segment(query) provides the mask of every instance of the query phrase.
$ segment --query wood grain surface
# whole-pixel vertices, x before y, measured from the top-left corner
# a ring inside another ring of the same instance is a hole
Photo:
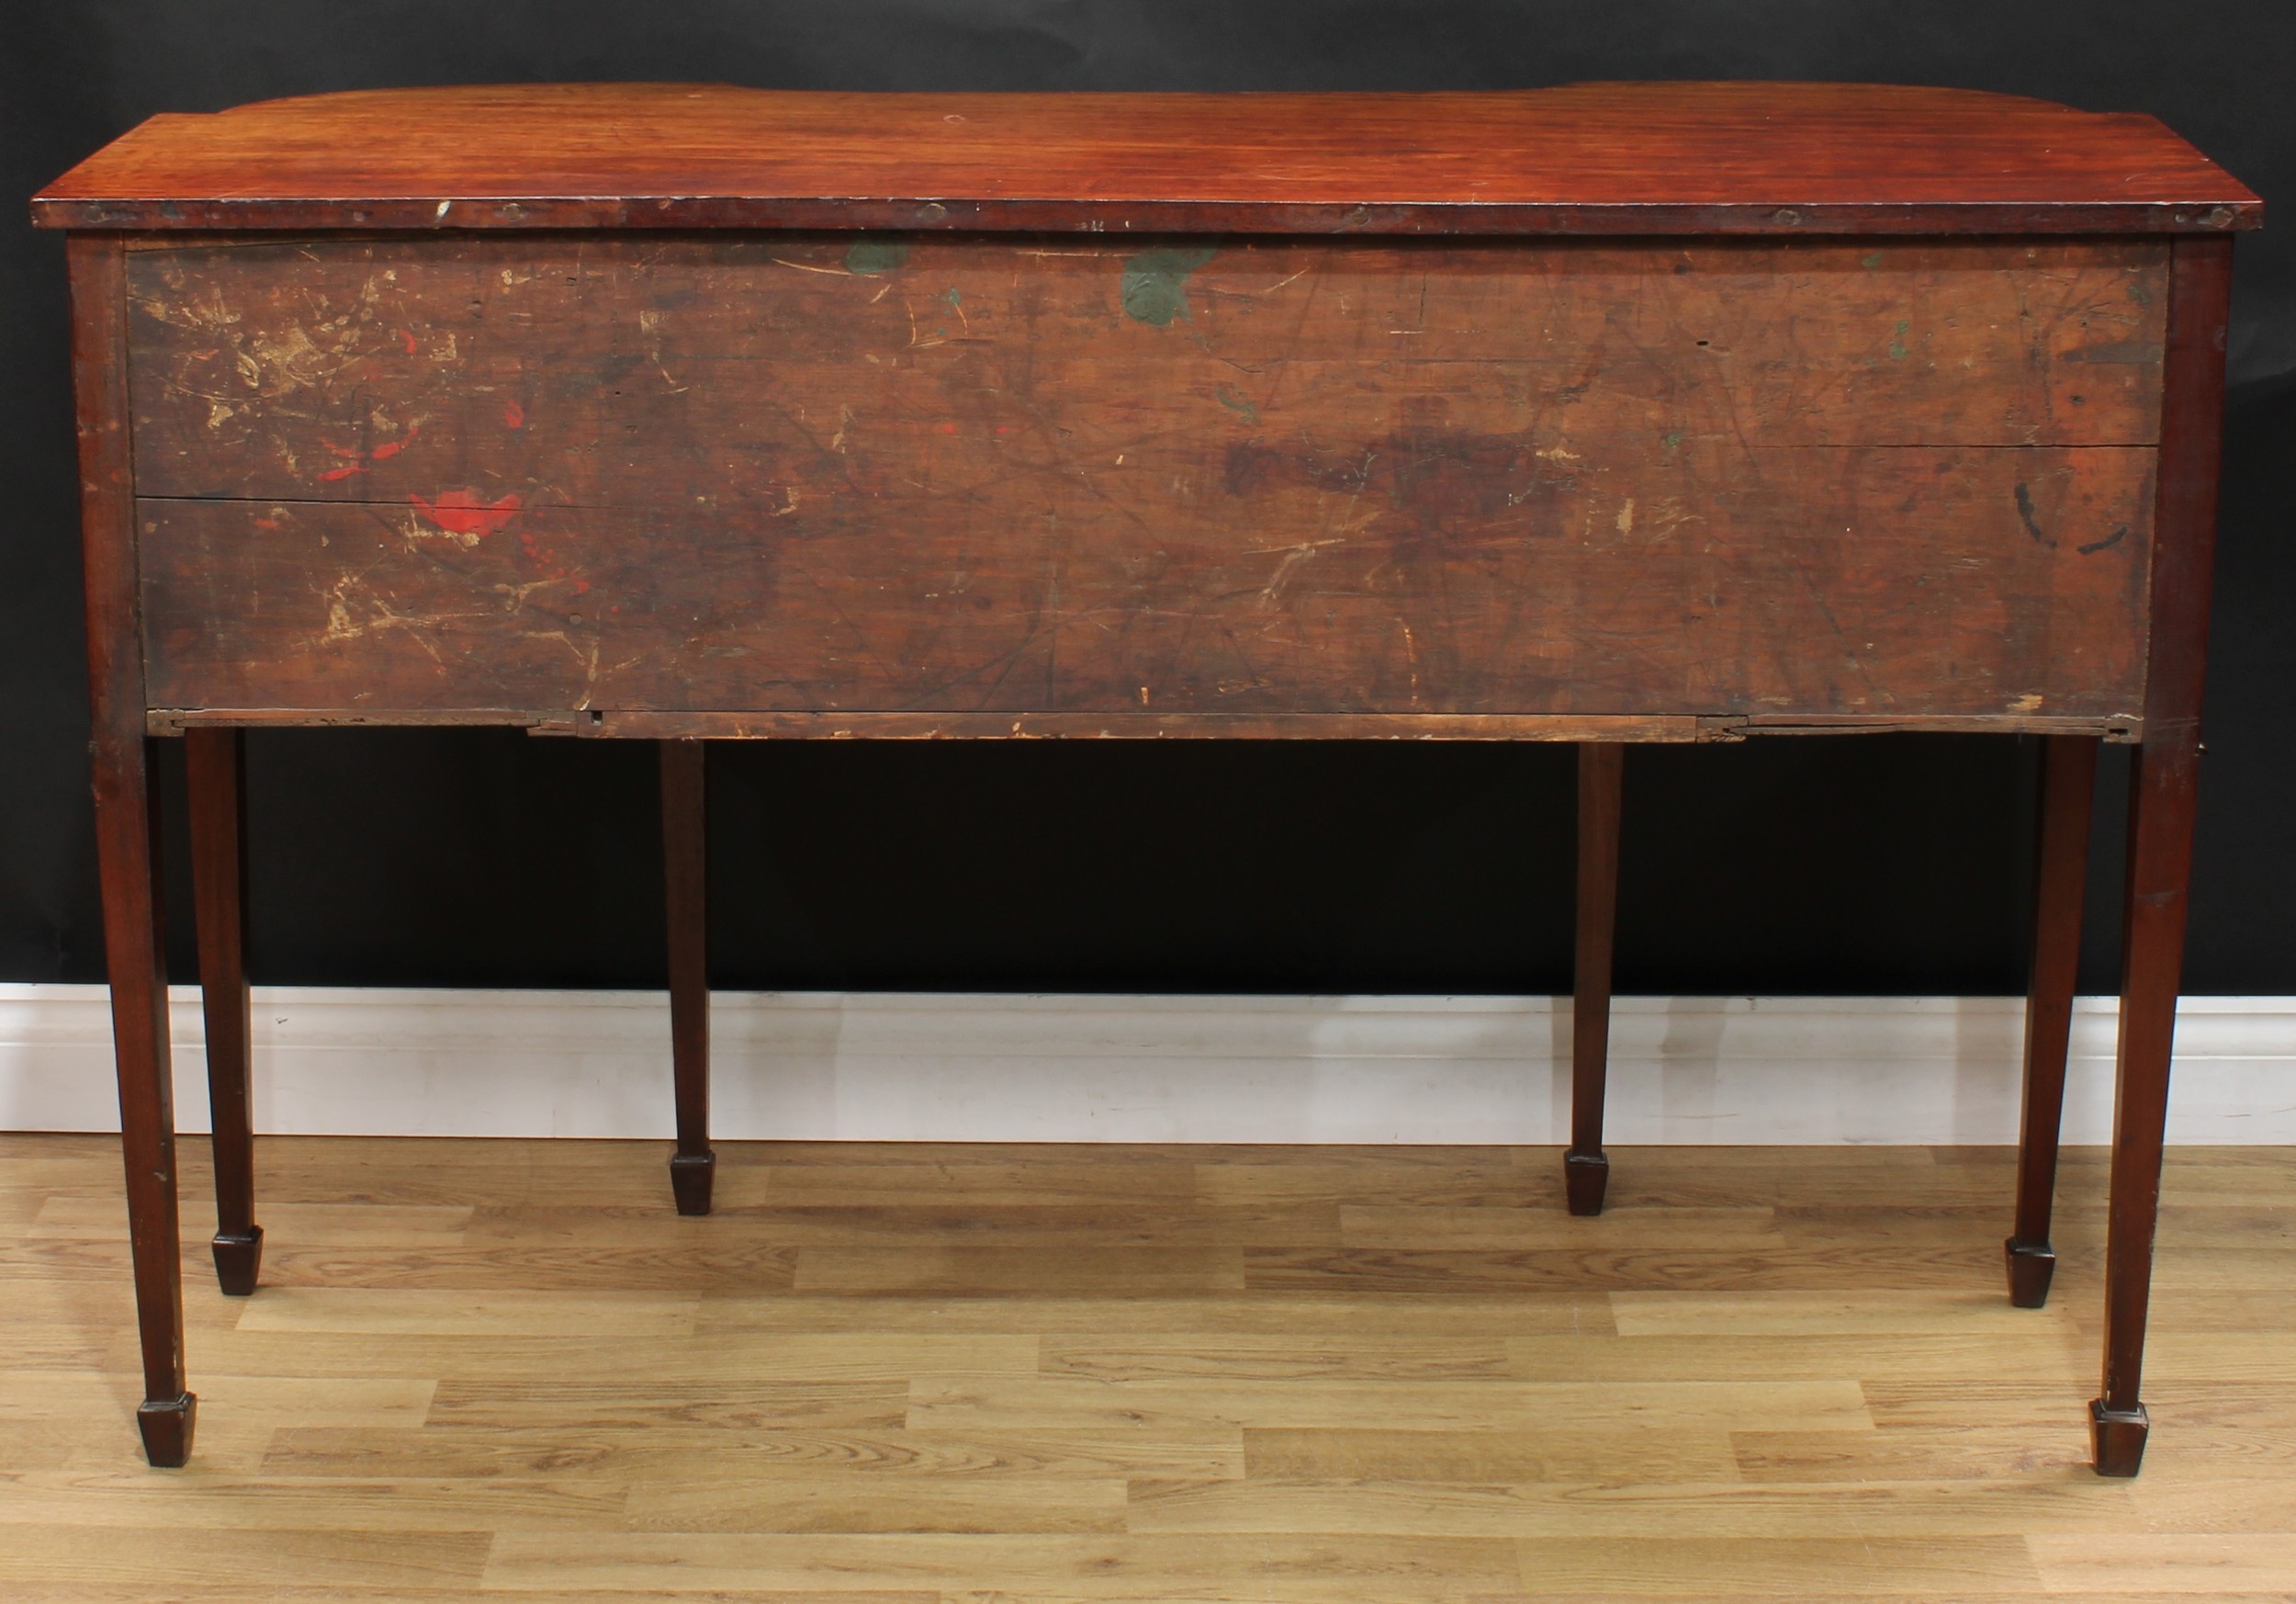
[[[2149,1396],[2159,1417],[2143,1480],[2109,1482],[2089,1471],[2079,1404],[2092,1383],[2105,1206],[2103,1153],[2068,1150],[2054,1240],[2064,1259],[2049,1309],[2009,1308],[1998,1282],[2015,1160],[2009,1149],[1638,1149],[1622,1155],[1604,1217],[1568,1216],[1554,1150],[727,1145],[711,1219],[673,1214],[654,1144],[274,1139],[264,1142],[266,1286],[241,1301],[194,1276],[186,1316],[203,1415],[193,1464],[167,1474],[142,1467],[124,1422],[140,1397],[113,1137],[0,1136],[1,1594],[27,1604],[268,1598],[435,1604],[523,1595],[596,1604],[694,1598],[903,1604],[1124,1598],[1486,1604],[1639,1599],[2279,1599],[2296,1568],[2296,1254],[2283,1205],[2296,1177],[2291,1149],[2184,1148],[2170,1154]],[[186,1138],[184,1253],[197,1268],[210,1230],[204,1140]],[[1521,1273],[1534,1258],[1593,1271],[1534,1286]]]
[[[2167,248],[2158,243],[1707,243],[1687,246],[811,236],[242,242],[130,253],[131,350],[149,694],[153,707],[424,713],[477,709],[1141,716],[1436,715],[2126,719],[2139,711]]]
[[[33,201],[34,220],[47,226],[114,229],[838,227],[1256,231],[1285,232],[2082,232],[2225,230],[2260,223],[2257,197],[2149,116],[2089,114],[2040,100],[1955,89],[1795,83],[1607,83],[1490,94],[852,94],[775,92],[716,85],[532,85],[360,91],[153,118],[62,176]]]

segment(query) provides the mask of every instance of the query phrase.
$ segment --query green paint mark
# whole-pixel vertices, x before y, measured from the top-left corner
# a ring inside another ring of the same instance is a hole
[[[1247,399],[1229,389],[1222,388],[1216,392],[1216,398],[1222,406],[1242,415],[1250,423],[1256,424],[1258,419],[1255,408]]]
[[[1903,361],[1909,352],[1903,339],[1909,329],[1909,321],[1900,319],[1895,326],[1895,337],[1890,345],[1888,354],[1892,361]]]
[[[1217,248],[1210,246],[1154,247],[1138,252],[1124,263],[1120,285],[1120,300],[1126,315],[1159,328],[1188,314],[1186,286],[1187,276],[1212,259]]]
[[[1684,436],[1683,431],[1674,431],[1663,435],[1663,444],[1671,449],[1679,447]]]
[[[943,293],[940,299],[953,308],[961,307],[962,303],[961,293],[957,288],[951,287]]]
[[[1862,265],[1867,269],[1877,269],[1883,265],[1884,256],[1881,252],[1876,251],[1862,258]]]
[[[2139,304],[2148,304],[2151,299],[2149,288],[2142,280],[2133,278],[2128,287],[2129,299]]]
[[[904,265],[910,249],[906,241],[892,237],[862,235],[855,240],[845,254],[843,265],[848,273],[857,276],[880,276],[893,272]]]

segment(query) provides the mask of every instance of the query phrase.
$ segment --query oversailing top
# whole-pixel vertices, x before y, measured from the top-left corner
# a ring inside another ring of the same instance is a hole
[[[530,85],[346,92],[152,118],[71,170],[32,200],[37,224],[73,229],[844,228],[1501,234],[2211,232],[2259,225],[2259,198],[2152,117],[2084,112],[2041,100],[1962,90],[1798,83],[1618,83],[1506,93],[904,94],[770,91],[719,85]]]

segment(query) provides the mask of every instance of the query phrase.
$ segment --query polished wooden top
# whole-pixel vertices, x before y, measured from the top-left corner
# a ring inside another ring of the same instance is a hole
[[[257,103],[216,114],[155,116],[65,175],[33,200],[34,220],[50,227],[147,230],[226,228],[744,227],[1498,233],[2214,232],[2260,223],[2258,198],[2150,116],[2089,114],[2040,100],[1959,90],[1822,84],[1588,84],[1520,92],[1406,94],[864,94],[769,91],[715,85],[553,85],[365,91]]]

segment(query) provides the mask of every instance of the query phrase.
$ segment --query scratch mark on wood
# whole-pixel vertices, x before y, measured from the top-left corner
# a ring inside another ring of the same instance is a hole
[[[1273,606],[1293,570],[1321,548],[1345,546],[1349,542],[1344,537],[1300,542],[1291,547],[1256,548],[1255,554],[1282,550],[1285,554],[1260,592],[1262,606]]]

